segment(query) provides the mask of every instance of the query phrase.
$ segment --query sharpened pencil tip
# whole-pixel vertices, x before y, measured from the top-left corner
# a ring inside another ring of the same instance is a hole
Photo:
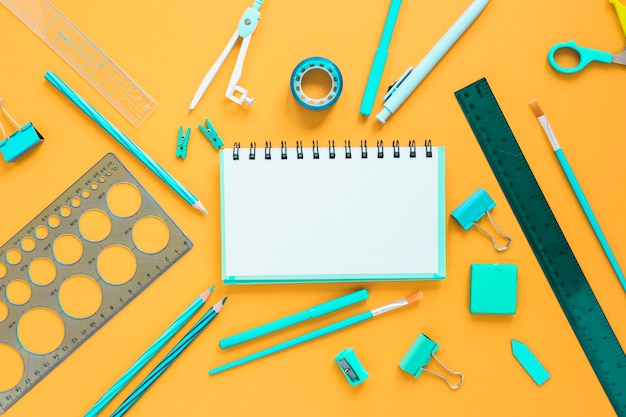
[[[215,287],[214,285],[207,290],[203,292],[200,296],[204,302],[206,302],[210,296]]]
[[[225,297],[217,303],[212,307],[215,312],[218,313],[220,312],[228,297]]]

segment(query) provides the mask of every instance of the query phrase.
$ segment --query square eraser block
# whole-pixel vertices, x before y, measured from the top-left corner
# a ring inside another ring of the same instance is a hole
[[[516,310],[517,278],[517,265],[507,264],[471,264],[470,292],[470,313],[475,314],[515,314]]]

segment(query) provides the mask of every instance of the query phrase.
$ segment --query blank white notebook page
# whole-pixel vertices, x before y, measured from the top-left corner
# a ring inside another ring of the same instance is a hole
[[[394,148],[383,148],[383,158],[378,157],[376,148],[369,148],[367,158],[362,158],[360,147],[353,147],[351,159],[347,159],[343,148],[338,148],[334,159],[329,158],[329,149],[319,149],[319,159],[314,159],[312,148],[302,149],[303,158],[298,160],[296,148],[256,150],[254,160],[249,159],[250,149],[243,148],[237,151],[239,159],[233,159],[233,149],[222,149],[221,156],[222,275],[225,283],[364,281],[422,279],[441,279],[445,277],[445,208],[444,147],[432,147],[432,157],[426,157],[426,147],[415,147],[415,156],[410,158],[408,146],[399,148],[400,156],[394,158]],[[265,159],[266,152],[270,153],[272,159]],[[280,157],[286,152],[286,160]]]

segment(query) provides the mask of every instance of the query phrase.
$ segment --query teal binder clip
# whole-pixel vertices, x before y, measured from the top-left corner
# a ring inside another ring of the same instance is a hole
[[[464,230],[468,230],[472,227],[475,227],[484,234],[491,239],[494,247],[497,251],[505,251],[510,245],[513,239],[508,235],[503,233],[497,225],[491,216],[490,211],[496,206],[495,202],[483,188],[480,188],[454,210],[452,211],[451,216],[462,226]],[[493,236],[476,223],[486,215],[500,236],[508,240],[504,246],[499,247],[494,236]]]
[[[5,109],[1,97],[0,100],[0,107],[5,115],[18,130],[13,133],[7,138],[5,130],[0,122],[0,129],[3,135],[3,139],[0,143],[0,152],[7,163],[8,162],[13,162],[36,145],[42,142],[44,138],[35,128],[31,122],[21,126],[15,121]]]
[[[206,127],[202,125],[198,125],[199,128],[204,135],[211,143],[216,150],[219,150],[224,144],[223,140],[221,139],[216,130],[210,122],[208,118],[206,120]]]
[[[352,347],[343,350],[335,357],[335,361],[338,365],[351,386],[359,385],[367,379],[369,375],[368,373],[358,358]]]
[[[187,128],[187,129],[184,135],[182,126],[179,126],[177,144],[176,157],[179,158],[185,159],[187,155],[187,150],[190,133],[191,128]]]
[[[439,344],[429,338],[421,332],[400,362],[399,365],[401,369],[417,378],[425,371],[443,379],[447,383],[451,389],[455,390],[461,387],[464,382],[464,375],[460,372],[451,370],[438,359],[435,353],[439,348]],[[454,386],[446,376],[426,368],[429,363],[432,357],[450,374],[460,376],[460,382]]]

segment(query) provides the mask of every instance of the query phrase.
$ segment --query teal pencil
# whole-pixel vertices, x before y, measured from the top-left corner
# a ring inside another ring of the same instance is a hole
[[[48,71],[44,77],[49,82],[69,99],[95,122],[101,126],[106,131],[134,156],[193,207],[202,212],[208,213],[204,206],[198,199],[170,174],[140,148],[85,100],[74,91],[52,71]]]
[[[204,292],[197,297],[164,332],[110,388],[85,415],[85,417],[96,417],[107,405],[137,374],[162,348],[192,317],[206,302],[214,289],[214,285],[210,289]]]
[[[226,297],[211,307],[191,329],[172,349],[163,359],[136,388],[122,404],[112,413],[111,417],[119,417],[125,414],[139,399],[145,392],[165,371],[208,325],[220,312],[228,297]]]
[[[368,293],[366,289],[362,289],[352,293],[319,305],[314,306],[308,309],[282,318],[271,322],[220,340],[219,344],[222,349],[228,348],[239,344],[268,334],[305,321],[311,319],[319,317],[368,298]]]
[[[609,245],[591,208],[574,173],[560,146],[557,141],[546,116],[536,100],[532,100],[529,105],[537,118],[552,146],[559,162],[580,204],[601,245],[623,288],[626,290],[626,279]]]
[[[389,304],[348,318],[297,337],[255,353],[210,370],[208,374],[213,375],[264,357],[315,339],[334,332],[351,326],[385,313],[407,305],[411,303],[423,299],[422,291],[418,291],[406,297]]]

